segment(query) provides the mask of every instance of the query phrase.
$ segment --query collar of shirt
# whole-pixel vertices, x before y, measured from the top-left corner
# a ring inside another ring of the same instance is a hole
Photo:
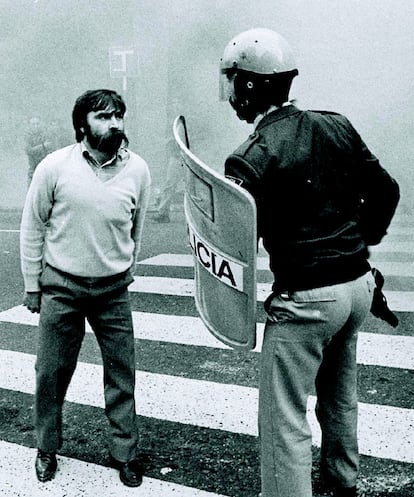
[[[259,123],[264,117],[273,112],[284,107],[290,106],[294,103],[290,101],[287,101],[280,106],[272,105],[263,113],[258,114],[255,119],[253,125],[254,123],[254,128],[256,129]]]
[[[129,152],[126,148],[121,146],[117,153],[110,159],[104,163],[100,164],[91,153],[88,149],[84,142],[80,143],[82,155],[98,178],[104,181],[108,180],[115,176],[125,165],[129,158]]]

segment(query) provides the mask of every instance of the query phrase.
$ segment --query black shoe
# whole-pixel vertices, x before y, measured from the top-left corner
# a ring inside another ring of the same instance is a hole
[[[334,490],[333,496],[336,497],[358,497],[357,487],[355,486],[353,487],[336,487]]]
[[[53,452],[46,452],[39,449],[37,455],[35,463],[36,476],[40,482],[45,482],[53,479],[55,475],[57,469],[57,465],[56,454]]]
[[[119,470],[120,479],[122,483],[129,487],[137,487],[142,484],[143,472],[143,468],[141,463],[136,459],[131,460],[127,462],[121,462],[117,460],[110,456],[111,464],[112,467]]]
[[[323,492],[328,492],[334,497],[359,497],[360,495],[357,490],[357,486],[349,487],[344,487],[338,484],[337,480],[335,479],[329,474],[324,465],[321,464],[320,471],[320,477],[322,489]]]

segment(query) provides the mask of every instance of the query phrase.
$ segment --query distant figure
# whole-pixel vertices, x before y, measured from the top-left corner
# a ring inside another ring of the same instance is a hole
[[[137,442],[135,399],[135,369],[134,336],[128,289],[133,277],[150,192],[150,174],[146,161],[126,148],[128,140],[124,132],[125,103],[118,94],[110,90],[91,90],[77,98],[73,111],[73,122],[77,143],[51,153],[37,167],[27,194],[21,225],[21,261],[25,287],[24,305],[32,312],[40,312],[38,349],[36,365],[36,384],[34,418],[38,450],[35,465],[38,480],[44,482],[54,478],[57,467],[56,453],[62,445],[62,408],[66,392],[74,372],[85,331],[85,317],[93,329],[102,352],[105,404],[105,412],[109,422],[111,465],[118,470],[121,481],[127,486],[136,487],[142,483],[142,469],[136,458]]]
[[[73,142],[72,136],[67,128],[63,126],[63,125],[59,119],[52,119],[47,127],[47,136],[50,143],[50,151],[54,151],[69,145]]]
[[[152,219],[157,222],[162,223],[168,223],[171,221],[170,214],[172,204],[174,197],[178,192],[183,191],[184,171],[177,145],[173,136],[172,128],[173,124],[173,120],[177,117],[179,106],[177,98],[173,98],[168,111],[166,134],[165,148],[167,160],[163,178],[164,178],[158,200],[157,213]]]
[[[171,131],[171,136],[166,141],[167,164],[166,166],[165,177],[158,200],[157,213],[152,219],[157,222],[162,223],[168,223],[171,221],[170,212],[174,196],[180,189],[183,182],[184,177],[183,172],[183,168],[177,146]]]
[[[28,179],[28,186],[30,184],[34,171],[40,162],[51,150],[51,143],[47,138],[43,124],[38,117],[33,117],[29,119],[28,128],[25,134],[25,151],[28,158],[28,171],[27,175]]]

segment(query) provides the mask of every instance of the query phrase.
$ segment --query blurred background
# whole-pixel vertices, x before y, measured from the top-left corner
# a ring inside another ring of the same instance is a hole
[[[86,90],[105,87],[117,90],[124,96],[128,107],[126,123],[131,148],[147,161],[152,171],[154,190],[162,184],[166,161],[165,143],[176,114],[183,114],[186,118],[193,149],[208,164],[221,172],[225,157],[247,137],[253,128],[239,121],[229,105],[218,100],[218,71],[221,54],[229,39],[245,29],[262,26],[277,30],[288,39],[296,55],[300,75],[295,80],[291,94],[300,108],[331,110],[343,113],[350,119],[372,151],[399,181],[402,189],[404,211],[412,209],[414,185],[412,166],[414,151],[414,33],[414,2],[409,0],[290,0],[168,0],[0,0],[0,51],[1,55],[0,108],[1,123],[0,142],[0,208],[20,208],[23,204],[27,183],[28,158],[25,152],[25,133],[35,117],[44,130],[58,129],[62,143],[74,141],[71,113],[75,99]]]

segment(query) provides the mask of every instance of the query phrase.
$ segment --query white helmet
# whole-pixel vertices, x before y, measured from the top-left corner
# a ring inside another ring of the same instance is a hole
[[[226,46],[220,64],[220,100],[229,101],[241,119],[252,122],[257,114],[264,111],[271,105],[278,105],[283,103],[283,99],[287,98],[292,80],[298,73],[296,63],[291,48],[285,39],[274,31],[264,28],[256,28],[241,33],[233,38]]]
[[[243,70],[259,74],[273,74],[294,71],[298,69],[295,62],[292,51],[288,43],[281,35],[276,32],[266,28],[255,28],[241,33],[234,37],[227,45],[224,51],[221,61],[221,70],[236,69]]]

